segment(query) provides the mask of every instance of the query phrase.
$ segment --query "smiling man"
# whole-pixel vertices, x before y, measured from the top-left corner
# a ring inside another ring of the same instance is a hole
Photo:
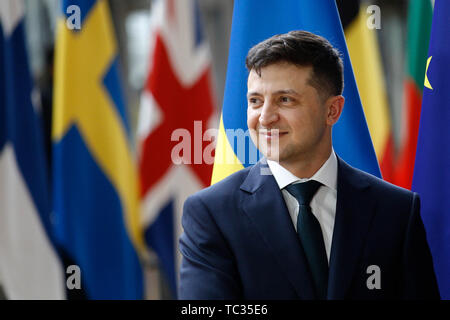
[[[248,80],[248,125],[252,139],[260,147],[262,153],[267,155],[270,147],[275,144],[273,158],[278,158],[279,164],[295,175],[311,177],[330,156],[331,148],[331,127],[339,119],[345,99],[339,94],[320,97],[316,89],[310,84],[310,78],[313,71],[312,66],[299,66],[285,62],[278,62],[259,69],[251,68],[251,56],[247,63],[251,69]],[[334,90],[342,90],[342,83],[339,88]],[[267,143],[258,143],[262,140]],[[279,141],[274,143],[275,138]]]
[[[343,86],[343,66],[339,53],[326,39],[305,31],[293,31],[286,34],[277,35],[258,44],[249,51],[246,62],[249,71],[247,116],[251,139],[266,157],[255,165],[242,170],[188,198],[184,205],[183,222],[184,232],[180,239],[180,250],[183,256],[180,275],[179,298],[184,299],[420,299],[439,298],[431,257],[420,215],[419,196],[407,190],[396,187],[348,165],[332,149],[332,127],[338,120],[344,107]],[[267,163],[271,175],[262,174],[261,169]]]

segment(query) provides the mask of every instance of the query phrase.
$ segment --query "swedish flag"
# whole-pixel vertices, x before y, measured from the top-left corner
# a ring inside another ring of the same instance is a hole
[[[114,37],[107,1],[103,0],[63,1],[62,7],[64,14],[58,20],[55,54],[54,112],[52,137],[53,141],[53,168],[54,208],[57,242],[66,259],[66,264],[77,264],[81,271],[81,284],[83,292],[89,299],[138,299],[143,297],[143,277],[138,254],[142,244],[138,215],[138,188],[134,157],[130,146],[128,121],[119,83],[117,46]]]

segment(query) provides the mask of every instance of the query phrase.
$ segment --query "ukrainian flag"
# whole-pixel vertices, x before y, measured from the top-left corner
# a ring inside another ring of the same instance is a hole
[[[79,265],[81,272],[81,291],[88,299],[143,299],[143,276],[137,249],[142,247],[141,232],[138,219],[138,187],[134,156],[131,149],[128,121],[119,81],[118,56],[107,0],[62,1],[63,15],[58,19],[55,55],[55,74],[53,130],[53,156],[54,220],[56,227],[56,240],[67,264]],[[77,30],[77,17],[81,23]],[[69,296],[75,290],[69,290]]]
[[[245,60],[248,50],[259,42],[276,34],[284,33],[294,30],[305,30],[323,36],[343,54],[345,83],[343,96],[347,99],[340,119],[333,129],[333,140],[334,148],[338,155],[350,164],[360,169],[380,177],[380,172],[359,96],[349,57],[341,24],[336,6],[335,0],[285,0],[281,1],[273,0],[235,0],[234,7],[227,76],[224,101],[215,156],[212,183],[219,181],[230,174],[254,163],[260,156],[246,131],[248,130],[246,119],[247,102],[246,97],[248,72],[245,67]]]

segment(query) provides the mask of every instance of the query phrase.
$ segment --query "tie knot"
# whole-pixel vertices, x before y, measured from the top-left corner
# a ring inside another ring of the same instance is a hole
[[[319,188],[322,184],[320,182],[313,180],[309,180],[309,181],[301,183],[297,183],[289,185],[286,188],[287,191],[296,198],[300,206],[301,205],[309,205],[313,197]]]

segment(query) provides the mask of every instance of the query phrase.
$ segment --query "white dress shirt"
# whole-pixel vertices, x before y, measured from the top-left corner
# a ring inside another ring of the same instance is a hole
[[[298,201],[284,188],[290,184],[297,182],[305,182],[309,180],[315,180],[323,184],[312,198],[310,205],[312,212],[319,222],[322,230],[327,257],[329,263],[332,238],[335,220],[337,196],[337,158],[333,149],[329,158],[315,174],[310,179],[297,177],[278,163],[278,162],[267,160],[268,165],[282,193],[295,229],[297,229],[297,220],[299,209]]]

